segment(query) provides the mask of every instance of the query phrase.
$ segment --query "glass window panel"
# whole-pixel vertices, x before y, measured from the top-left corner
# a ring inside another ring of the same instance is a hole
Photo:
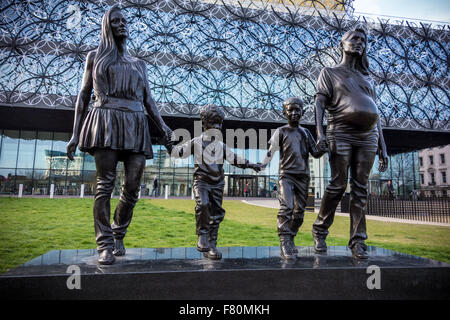
[[[160,175],[164,174],[173,175],[173,168],[167,167],[169,168],[165,168],[163,166],[160,170]]]
[[[21,131],[20,137],[17,166],[19,168],[33,168],[34,157],[35,155],[36,135],[36,131]]]
[[[68,142],[70,138],[70,133],[54,133],[54,138],[52,150],[51,155],[52,156],[51,167],[52,169],[61,170],[66,170],[67,163],[68,159],[66,153],[66,147]]]
[[[187,188],[186,195],[189,197],[193,196],[192,195],[192,190],[193,178],[193,174],[191,173],[187,175]]]
[[[17,154],[18,145],[19,141],[19,131],[15,130],[4,130],[3,134],[1,150],[0,151],[0,168],[16,168]]]
[[[96,182],[96,171],[94,170],[84,170],[83,173],[82,178],[83,176],[83,182],[85,186],[85,195],[93,195],[95,194]]]
[[[233,165],[227,161],[224,162],[224,163],[229,165],[229,167],[227,169],[229,173],[236,174],[244,174],[244,169],[239,168]],[[243,149],[232,148],[232,151],[238,156],[242,158],[245,158],[245,150]]]
[[[65,195],[74,196],[79,196],[80,194],[82,179],[82,171],[80,170],[68,170],[67,172],[66,193]]]
[[[66,182],[67,177],[66,176],[66,170],[62,170],[57,169],[59,170],[52,170],[50,173],[50,184],[54,184],[54,195],[67,195]]]
[[[157,165],[153,164],[146,164],[145,170],[144,170],[145,172],[150,174],[150,175],[154,174],[158,175],[159,169]]]
[[[0,194],[9,194],[14,192],[15,190],[15,168],[11,168],[9,169],[0,169]]]
[[[36,150],[34,168],[37,169],[49,169],[51,161],[51,154],[53,139],[53,132],[38,132],[37,137]]]
[[[194,168],[194,156],[192,155],[190,156],[189,157],[189,166],[190,168]]]
[[[146,162],[146,167],[150,166],[154,166],[155,164],[155,158],[157,154],[160,147],[159,145],[152,145],[153,155],[154,153],[154,159],[147,159]]]
[[[36,170],[35,168],[33,175],[33,185],[34,191],[33,189],[33,194],[38,195],[48,195],[49,193],[49,177],[50,171],[48,170]]]
[[[273,156],[273,157],[269,165],[268,164],[269,175],[278,175],[279,169],[280,153],[278,150]]]
[[[257,180],[257,196],[260,197],[269,197],[270,195],[270,190],[268,189],[267,180],[265,176],[258,176],[256,182]]]
[[[173,167],[171,158],[169,154],[167,153],[166,148],[161,146],[157,151],[154,156],[154,164],[158,166],[162,169],[166,168],[171,168]]]
[[[185,158],[187,159],[174,159],[175,170],[175,174],[190,174],[188,173],[193,171],[191,170],[193,169],[189,170],[189,158]]]
[[[159,195],[163,197],[165,196],[165,186],[168,185],[169,185],[169,195],[173,195],[174,191],[174,186],[173,181],[174,179],[173,174],[161,174],[160,176],[158,189],[159,191]]]
[[[257,163],[258,161],[259,156],[258,154],[258,150],[254,149],[249,149],[247,155],[248,155],[247,159],[251,162],[253,163]]]
[[[176,174],[174,177],[173,191],[173,195],[176,196],[182,196],[182,197],[186,196],[190,196],[189,179],[187,174]]]
[[[258,162],[260,163],[262,162],[267,152],[267,150],[265,149],[258,149],[257,152],[257,164]],[[259,175],[268,175],[269,173],[269,165],[267,165],[265,169],[260,171]]]
[[[265,197],[277,197],[276,191],[273,190],[273,188],[270,188],[270,176],[265,176],[265,189],[267,190],[266,193]]]
[[[159,164],[161,160],[159,157],[159,153],[160,145],[154,145],[152,146],[154,157],[154,159],[147,159],[146,162],[145,172],[150,172],[150,174],[154,174],[158,175],[159,169]]]
[[[83,170],[89,170],[87,171],[94,170],[94,171],[96,170],[95,159],[93,156],[88,153],[84,153],[84,159]]]
[[[16,180],[15,184],[16,184],[17,191],[18,193],[20,183],[21,184],[23,184],[23,195],[31,195],[33,190],[33,170],[31,169],[18,169],[16,172]]]
[[[223,167],[224,171],[224,173],[227,174],[233,173],[233,169],[234,167],[230,165],[226,160]]]

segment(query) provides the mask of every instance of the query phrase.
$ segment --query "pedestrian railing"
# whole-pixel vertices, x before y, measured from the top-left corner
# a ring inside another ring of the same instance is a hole
[[[367,204],[367,215],[387,217],[422,221],[446,223],[450,223],[450,198],[421,198],[416,200],[412,199],[398,199],[380,196],[369,196]]]

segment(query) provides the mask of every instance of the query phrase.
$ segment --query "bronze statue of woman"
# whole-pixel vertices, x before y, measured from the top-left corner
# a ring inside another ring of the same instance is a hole
[[[327,250],[325,239],[334,218],[336,208],[346,190],[349,169],[350,171],[350,235],[349,246],[354,257],[364,259],[368,257],[367,248],[364,242],[367,238],[365,216],[365,210],[367,199],[368,179],[377,151],[379,156],[379,171],[386,171],[388,164],[388,159],[377,106],[375,87],[369,75],[368,60],[366,55],[367,39],[365,31],[361,29],[355,29],[344,34],[340,42],[341,60],[339,64],[333,67],[325,67],[321,72],[318,79],[315,106],[316,116],[317,144],[319,149],[323,150],[329,148],[331,179],[321,203],[319,214],[313,226],[314,245],[316,252],[323,252]],[[322,126],[325,109],[328,111],[326,136]]]
[[[93,209],[96,241],[100,264],[113,264],[116,256],[125,255],[123,241],[132,217],[134,207],[138,199],[138,193],[146,159],[153,158],[151,140],[147,116],[151,117],[158,128],[167,138],[172,133],[161,117],[149,89],[145,62],[128,54],[126,46],[128,31],[126,19],[118,6],[113,6],[102,18],[101,38],[97,49],[88,53],[81,88],[76,103],[72,137],[67,146],[67,156],[72,161],[77,145],[81,151],[90,153],[95,158],[97,182]],[[119,161],[123,161],[125,174],[119,202],[115,210],[113,224],[110,223],[110,200],[116,176],[116,168]],[[92,90],[95,90],[92,106],[88,111]]]

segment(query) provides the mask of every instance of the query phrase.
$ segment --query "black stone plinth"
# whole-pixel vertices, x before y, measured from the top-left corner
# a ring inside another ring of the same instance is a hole
[[[375,247],[368,247],[369,259],[365,261],[354,260],[349,249],[345,247],[329,247],[327,254],[315,254],[312,247],[299,247],[298,259],[294,262],[286,262],[280,259],[280,247],[222,247],[223,259],[219,261],[206,260],[195,248],[158,248],[128,249],[125,256],[116,258],[116,264],[109,266],[97,265],[97,250],[59,250],[51,251],[1,275],[0,280],[0,298],[5,299],[187,299],[265,299],[269,300],[288,299],[450,299],[450,264],[422,258]],[[81,272],[80,281],[81,289],[68,289],[67,282],[72,273],[67,272],[70,265],[77,265]],[[379,266],[380,288],[369,289],[366,283],[375,283],[368,278],[375,275],[369,266]]]

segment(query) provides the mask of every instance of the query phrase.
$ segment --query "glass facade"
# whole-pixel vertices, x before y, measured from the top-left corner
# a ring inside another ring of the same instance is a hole
[[[72,162],[68,160],[66,154],[66,145],[70,138],[70,133],[14,130],[0,130],[0,194],[9,195],[18,194],[20,184],[23,184],[23,195],[49,195],[51,184],[54,184],[55,195],[66,196],[80,196],[81,184],[84,184],[84,195],[93,195],[95,191],[95,175],[96,171],[94,159],[90,154],[77,151]],[[158,196],[164,196],[165,186],[169,186],[170,196],[190,197],[192,191],[194,160],[192,155],[185,159],[175,159],[170,157],[163,145],[153,145],[154,159],[147,160],[141,183],[141,196],[155,195],[153,188],[154,176],[158,179]],[[273,197],[277,194],[274,189],[278,180],[279,151],[264,171],[257,173],[250,169],[240,169],[225,162],[224,167],[226,177],[224,195],[230,197]],[[378,171],[376,158],[372,171],[369,186],[369,193],[378,195],[387,193],[387,181],[391,179],[398,195],[408,195],[411,190],[420,188],[419,160],[417,151],[391,156],[388,170],[382,174]],[[310,158],[310,193],[321,198],[330,179],[330,171],[326,154],[320,159]],[[262,161],[267,150],[251,150],[233,149],[237,154],[255,163]],[[116,185],[114,191],[115,196],[119,195],[124,176],[123,164],[119,162],[117,170]]]
[[[122,1],[130,35],[128,47],[131,53],[146,61],[150,88],[161,112],[174,116],[197,116],[199,107],[212,102],[223,107],[227,118],[282,123],[281,103],[288,96],[300,96],[305,104],[304,122],[314,124],[314,96],[318,73],[324,67],[331,67],[340,61],[339,40],[347,29],[357,27],[367,30],[369,47],[367,52],[371,75],[376,85],[377,103],[384,128],[449,130],[448,59],[449,38],[447,25],[440,26],[399,20],[373,20],[352,15],[352,10],[343,12],[341,8],[351,8],[352,0],[320,1],[275,1],[247,0],[242,2],[231,0],[203,1]],[[0,51],[0,72],[3,81],[0,90],[0,103],[10,106],[44,106],[52,108],[68,107],[72,108],[81,83],[87,52],[98,46],[102,15],[114,1],[95,1],[7,0],[0,13],[1,19],[0,38],[3,42]],[[322,11],[315,12],[306,10],[302,3]],[[70,7],[76,11],[80,19],[75,19]]]
[[[92,156],[78,150],[74,156],[74,161],[68,161],[66,154],[66,145],[70,138],[70,133],[12,130],[0,130],[0,194],[11,195],[18,194],[20,184],[23,184],[23,195],[49,195],[51,184],[54,184],[54,194],[62,196],[79,196],[81,191],[81,185],[84,184],[84,195],[93,195],[95,191],[95,162]],[[175,159],[170,157],[163,145],[153,145],[154,159],[147,160],[141,183],[141,196],[149,196],[153,190],[153,178],[157,177],[159,186],[157,192],[158,196],[164,196],[165,186],[169,186],[170,196],[182,196],[191,197],[194,162],[193,156],[185,159]],[[225,189],[225,196],[245,196],[245,189],[249,190],[246,195],[254,197],[259,196],[268,197],[272,196],[272,190],[278,179],[278,160],[276,157],[263,173],[256,174],[252,169],[240,169],[225,163],[224,169],[226,174]],[[264,156],[264,151],[254,150],[235,150],[235,152],[244,155],[255,163]],[[117,170],[116,184],[113,195],[119,195],[124,176],[123,164],[119,162]]]

